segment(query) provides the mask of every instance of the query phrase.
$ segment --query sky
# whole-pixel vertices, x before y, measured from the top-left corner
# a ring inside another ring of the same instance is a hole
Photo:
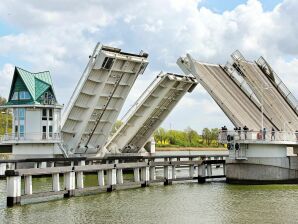
[[[141,49],[149,54],[149,65],[143,75],[139,76],[123,107],[120,117],[125,113],[144,89],[161,71],[183,74],[176,64],[176,59],[189,53],[199,61],[222,64],[229,60],[231,53],[238,49],[248,60],[256,60],[260,55],[264,56],[295,96],[298,97],[298,13],[298,0],[231,0],[227,1],[219,0],[132,0],[128,1],[114,0],[58,0],[44,1],[30,0],[25,1],[17,0],[1,0],[0,7],[0,96],[8,97],[14,66],[18,66],[33,72],[49,70],[52,76],[56,93],[59,103],[66,105],[88,61],[88,57],[91,53],[97,42],[120,48],[124,51],[138,53]],[[177,129],[182,130],[190,127],[200,132],[204,127],[213,128],[220,127],[224,125],[231,127],[231,123],[202,86],[198,85],[194,91],[183,98],[162,125],[166,129]]]

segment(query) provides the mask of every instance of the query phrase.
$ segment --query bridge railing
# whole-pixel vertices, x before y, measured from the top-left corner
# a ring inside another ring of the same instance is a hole
[[[253,142],[273,142],[271,143],[285,142],[298,143],[298,132],[278,131],[267,130],[265,131],[248,131],[240,130],[242,131],[234,130],[221,130],[219,133],[218,137],[218,141],[224,144],[229,142],[229,138],[234,137],[232,138],[236,141]]]
[[[15,142],[30,141],[34,142],[35,141],[43,141],[60,140],[62,139],[61,134],[61,133],[52,132],[54,133],[45,132],[42,132],[22,133],[18,132],[20,133],[8,133],[1,136],[0,137],[0,143]]]

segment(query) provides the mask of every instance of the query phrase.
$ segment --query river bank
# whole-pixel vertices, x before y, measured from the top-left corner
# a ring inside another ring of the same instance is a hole
[[[227,149],[222,147],[209,147],[211,148],[205,147],[156,147],[156,151],[163,151],[161,152],[166,151],[201,151],[199,152],[204,151],[227,151]]]

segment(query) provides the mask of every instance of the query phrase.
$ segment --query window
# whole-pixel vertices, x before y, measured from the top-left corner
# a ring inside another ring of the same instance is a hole
[[[24,137],[24,125],[20,125],[20,137]]]
[[[112,67],[114,60],[114,58],[112,58],[106,57],[103,62],[102,67],[102,68],[106,69],[110,69]]]
[[[47,127],[46,126],[42,126],[42,139],[46,139],[46,135],[47,135],[46,131]]]
[[[18,112],[19,110],[19,120],[23,120],[21,121],[25,120],[25,109],[23,108],[19,108]]]
[[[53,120],[53,109],[49,109],[49,120]]]
[[[29,92],[27,91],[23,91],[19,92],[19,99],[22,100],[30,99],[31,98]]]
[[[42,109],[42,120],[47,120],[47,109]]]
[[[53,128],[50,124],[49,129],[49,137],[52,138],[53,134]]]
[[[13,97],[12,95],[12,100],[18,100],[18,92],[14,92]]]

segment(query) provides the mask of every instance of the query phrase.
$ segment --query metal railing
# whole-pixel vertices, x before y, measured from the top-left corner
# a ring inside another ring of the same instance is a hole
[[[218,137],[218,141],[221,143],[227,143],[232,139],[228,139],[232,137],[235,141],[260,142],[294,142],[298,144],[298,132],[278,131],[273,131],[269,130],[263,131],[245,131],[243,130],[239,131],[235,130],[231,131],[232,130],[222,131],[224,130],[220,131]]]
[[[38,141],[46,141],[57,140],[61,140],[61,133],[54,133],[38,132],[36,133],[11,133],[5,134],[2,136],[0,136],[0,144],[2,141],[2,143],[14,141],[33,141],[31,142]]]

